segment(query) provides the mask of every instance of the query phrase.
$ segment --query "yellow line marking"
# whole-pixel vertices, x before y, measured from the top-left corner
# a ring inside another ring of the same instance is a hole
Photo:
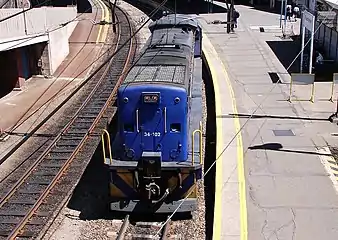
[[[244,166],[242,135],[239,133],[236,138],[237,144],[237,163],[239,187],[240,213],[240,226],[241,240],[247,240],[247,217],[246,194],[246,188]],[[217,161],[216,166],[215,194],[214,217],[213,239],[221,239],[222,210],[222,189],[223,185],[222,172],[222,161]],[[213,57],[217,59],[217,61],[221,63],[223,73],[225,77],[229,92],[232,99],[232,107],[234,114],[238,115],[234,91],[224,65],[219,58],[217,53],[213,46],[210,44],[210,51]],[[216,116],[222,114],[221,106],[222,102],[220,96],[219,81],[217,77],[217,73],[211,63],[209,66],[213,81],[215,94]],[[223,142],[222,118],[216,118],[217,136],[216,157],[219,157],[222,152],[224,147]],[[240,122],[238,117],[234,118],[235,131],[240,133]],[[211,58],[208,52],[204,49],[203,51],[208,63]],[[210,42],[206,35],[203,34],[204,43],[206,41]]]
[[[105,17],[104,15],[105,15],[104,7],[102,6],[102,2],[100,0],[96,0],[96,1],[100,6],[102,10],[101,13],[102,14],[101,19],[103,21]],[[99,41],[101,34],[102,29],[102,25],[100,25],[99,30],[97,37],[96,44],[100,43],[99,42]]]

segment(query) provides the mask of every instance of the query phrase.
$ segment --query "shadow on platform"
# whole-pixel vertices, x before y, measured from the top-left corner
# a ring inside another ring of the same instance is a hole
[[[290,153],[307,154],[311,155],[328,156],[332,156],[332,154],[327,154],[310,151],[303,151],[297,150],[283,149],[283,145],[279,143],[267,143],[265,144],[252,146],[247,149],[252,150],[266,150],[284,152]]]
[[[234,117],[243,118],[260,119],[264,118],[273,119],[277,119],[294,120],[299,120],[318,121],[329,121],[329,118],[316,118],[306,117],[292,116],[274,115],[261,115],[239,114],[228,114],[230,115],[225,115],[217,116],[217,118],[236,118]]]
[[[299,73],[300,65],[300,56],[296,57],[298,55],[301,48],[301,42],[299,38],[295,38],[291,41],[290,40],[272,41],[266,41],[267,43],[278,59],[289,73]],[[294,59],[297,57],[295,61]]]

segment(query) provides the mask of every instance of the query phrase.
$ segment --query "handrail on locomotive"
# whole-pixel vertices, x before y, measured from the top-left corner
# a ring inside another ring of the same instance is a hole
[[[108,142],[109,158],[109,165],[113,164],[112,163],[112,156],[111,145],[110,136],[108,131],[104,129],[102,135],[101,134],[102,145],[103,153],[104,163],[107,164],[106,156],[105,141],[105,135],[107,136]]]
[[[203,138],[201,137],[203,137],[202,132],[202,124],[203,123],[199,122],[199,129],[194,130],[192,133],[192,164],[194,167],[194,140],[195,142],[194,137],[195,133],[199,132],[199,150],[200,164],[204,163],[203,162],[202,153],[202,142]]]
[[[110,136],[108,131],[104,129],[102,135],[101,133],[102,146],[104,162],[104,164],[107,164],[112,165],[112,156],[111,145]],[[192,166],[194,166],[194,151],[195,141],[194,137],[196,133],[199,133],[199,161],[200,159],[199,163],[202,164],[203,164],[202,148],[203,138],[202,124],[203,123],[199,122],[199,129],[194,130],[191,137],[192,139]],[[106,134],[108,140],[109,162],[109,164],[106,158],[105,137]]]

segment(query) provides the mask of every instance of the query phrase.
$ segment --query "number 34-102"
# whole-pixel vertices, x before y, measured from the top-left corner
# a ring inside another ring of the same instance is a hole
[[[160,137],[161,135],[161,133],[159,132],[144,132],[144,136],[147,137],[153,136],[156,137]]]

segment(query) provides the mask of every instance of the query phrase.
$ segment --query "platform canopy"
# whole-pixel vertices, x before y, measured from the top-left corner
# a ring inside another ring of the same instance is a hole
[[[336,0],[322,0],[322,2],[324,2],[334,8],[334,9],[338,9],[338,1]]]

